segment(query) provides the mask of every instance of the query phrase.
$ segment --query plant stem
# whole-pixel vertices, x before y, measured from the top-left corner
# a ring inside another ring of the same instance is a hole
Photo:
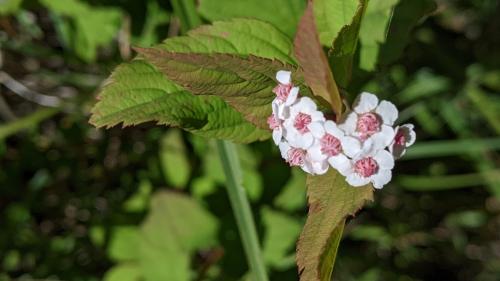
[[[240,165],[234,144],[221,140],[217,140],[217,146],[226,178],[226,186],[232,209],[236,219],[239,231],[243,244],[244,249],[251,273],[256,281],[268,281],[257,236],[256,228],[254,222],[249,202],[242,184],[242,177]]]

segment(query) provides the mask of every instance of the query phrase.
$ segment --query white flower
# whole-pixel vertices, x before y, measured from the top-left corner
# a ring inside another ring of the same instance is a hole
[[[345,120],[339,127],[344,130],[346,134],[354,136],[363,141],[371,139],[375,148],[380,149],[389,145],[393,140],[395,133],[392,127],[398,116],[398,111],[394,104],[387,101],[383,101],[379,102],[378,98],[374,95],[363,91],[354,102],[353,111],[349,113]]]
[[[329,120],[325,122],[321,122],[310,125],[313,135],[315,139],[313,145],[308,149],[308,153],[313,161],[322,161],[327,160],[331,166],[343,174],[346,169],[349,168],[349,160],[347,156],[352,157],[356,156],[361,150],[361,142],[355,138],[348,136],[341,130],[337,126],[333,121]],[[320,128],[314,128],[316,127],[322,127]]]
[[[406,148],[410,146],[414,143],[416,139],[416,135],[414,131],[414,128],[413,124],[405,124],[395,128],[396,133],[394,138],[392,142],[389,147],[389,150],[396,159],[401,157],[406,153]]]
[[[308,173],[314,175],[320,175],[326,173],[328,169],[328,163],[325,161],[313,161],[307,151],[303,149],[290,146],[290,144],[285,141],[279,143],[279,148],[282,156],[290,166],[299,166],[303,170]]]
[[[317,123],[326,121],[322,112],[318,111],[315,103],[309,97],[301,97],[298,102],[289,108],[289,115],[284,122],[284,127],[286,131],[286,137],[291,146],[303,149],[307,149],[314,143],[314,138],[312,130],[320,130],[314,132],[317,135],[322,134],[322,126],[316,126]]]
[[[282,103],[285,103],[293,87],[293,85],[291,81],[291,72],[289,71],[279,70],[276,75],[276,79],[279,83],[273,90],[273,91],[276,95],[276,99]]]
[[[394,166],[394,159],[389,151],[383,150],[373,150],[363,155],[359,155],[350,161],[350,167],[345,172],[347,182],[353,186],[362,186],[371,182],[375,188],[380,189],[391,180],[392,174],[392,169]]]
[[[277,97],[273,100],[272,105],[273,109],[273,113],[281,119],[283,120],[287,118],[289,115],[289,107],[294,104],[297,99],[299,92],[299,87],[292,87],[286,97],[284,101],[280,99]]]

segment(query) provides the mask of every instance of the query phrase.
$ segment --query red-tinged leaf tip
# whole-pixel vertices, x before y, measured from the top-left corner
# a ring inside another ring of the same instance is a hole
[[[306,9],[300,21],[294,42],[294,48],[295,54],[304,72],[304,76],[306,83],[312,90],[314,94],[324,99],[330,104],[338,119],[342,112],[342,103],[339,91],[336,84],[327,59],[326,55],[323,50],[319,37],[314,18],[313,7],[313,1],[310,0]]]

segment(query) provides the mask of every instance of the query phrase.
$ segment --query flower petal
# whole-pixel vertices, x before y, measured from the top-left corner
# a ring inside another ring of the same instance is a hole
[[[351,163],[349,159],[343,154],[338,154],[338,155],[330,157],[328,160],[328,162],[331,166],[337,170],[343,175],[345,176],[349,172],[351,167]]]
[[[317,175],[321,175],[326,173],[329,167],[327,162],[325,161],[315,161],[311,163],[313,173]]]
[[[343,150],[346,155],[352,158],[356,157],[361,151],[361,144],[359,140],[353,137],[346,136],[340,138],[341,143],[342,147]]]
[[[405,128],[406,146],[407,147],[413,145],[416,140],[416,133],[414,132],[414,128],[413,124],[405,124],[401,126],[401,128]]]
[[[278,146],[280,150],[281,155],[283,159],[288,160],[288,151],[289,151],[291,147],[290,146],[287,142],[280,142]]]
[[[392,178],[392,174],[391,170],[382,169],[376,174],[371,177],[371,180],[375,188],[379,189],[383,188],[383,186],[390,182],[391,178]]]
[[[350,112],[347,116],[343,123],[339,124],[338,127],[343,130],[344,130],[345,133],[351,135],[355,132],[358,119],[358,115],[354,112]]]
[[[325,132],[323,125],[319,122],[311,122],[307,127],[311,133],[315,138],[322,138]]]
[[[301,108],[301,111],[312,112],[312,111],[316,111],[317,107],[315,103],[311,98],[307,97],[302,97],[296,105],[297,107]]]
[[[277,81],[282,84],[286,84],[284,85],[290,84],[291,80],[291,73],[292,72],[288,71],[281,70],[277,72],[276,77]]]
[[[290,92],[285,102],[285,105],[288,106],[292,105],[297,99],[299,91],[299,87],[293,87],[290,91]]]
[[[394,166],[394,158],[391,153],[385,150],[379,150],[375,155],[374,157],[373,157],[379,166],[379,169],[392,169]]]
[[[393,125],[398,116],[398,111],[395,105],[392,103],[384,100],[380,102],[376,109],[376,113],[380,115],[382,119],[384,124],[391,126]]]
[[[360,114],[368,112],[374,110],[377,106],[378,102],[378,98],[373,94],[366,92],[362,92],[356,99],[353,105],[353,109],[355,112]]]
[[[327,120],[324,124],[325,131],[329,134],[332,135],[337,138],[340,138],[344,136],[344,132],[340,129],[338,127],[333,121],[329,120]]]
[[[280,145],[279,144],[281,141],[283,134],[282,135],[282,130],[279,128],[275,128],[277,129],[273,130],[272,135],[273,140],[276,145]]]
[[[346,177],[346,181],[352,186],[356,187],[363,186],[369,183],[370,182],[370,178],[366,177],[362,177],[356,173],[351,173]]]
[[[296,140],[295,140],[297,147],[304,149],[308,149],[313,144],[314,138],[312,134],[310,133],[307,133],[297,136]]]
[[[322,161],[326,160],[327,156],[321,152],[321,147],[319,144],[315,144],[308,149],[307,152],[308,157],[313,161]]]
[[[382,149],[386,147],[392,143],[394,139],[395,135],[395,132],[393,128],[387,125],[382,125],[381,127],[381,131],[371,136],[370,138],[373,142],[374,149]]]

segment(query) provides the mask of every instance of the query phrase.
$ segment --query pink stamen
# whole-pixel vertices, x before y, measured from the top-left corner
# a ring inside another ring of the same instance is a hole
[[[309,132],[308,125],[312,122],[312,118],[310,115],[300,112],[300,113],[296,115],[294,122],[294,127],[302,134]]]
[[[359,117],[357,123],[357,130],[360,134],[360,138],[363,140],[380,131],[381,125],[380,119],[379,118],[377,114],[370,112],[369,113],[365,113],[360,116]]]
[[[276,94],[279,101],[284,102],[286,101],[291,90],[293,86],[292,84],[283,84],[279,83],[273,90],[273,92]]]
[[[269,126],[269,128],[273,130],[281,126],[281,122],[278,118],[277,119],[273,113],[272,115],[268,117],[267,122]]]
[[[338,155],[341,151],[342,149],[340,140],[332,135],[328,134],[325,134],[320,140],[321,150],[322,153],[328,155],[329,157]]]
[[[303,165],[305,156],[305,150],[297,148],[291,148],[288,152],[288,158],[287,162],[288,162],[290,166],[298,166]]]
[[[401,146],[405,146],[406,144],[406,137],[402,129],[399,129],[394,139],[395,144]]]
[[[355,172],[364,177],[368,177],[373,175],[374,174],[378,171],[378,165],[376,161],[371,157],[367,157],[357,161],[354,166],[354,168]]]

